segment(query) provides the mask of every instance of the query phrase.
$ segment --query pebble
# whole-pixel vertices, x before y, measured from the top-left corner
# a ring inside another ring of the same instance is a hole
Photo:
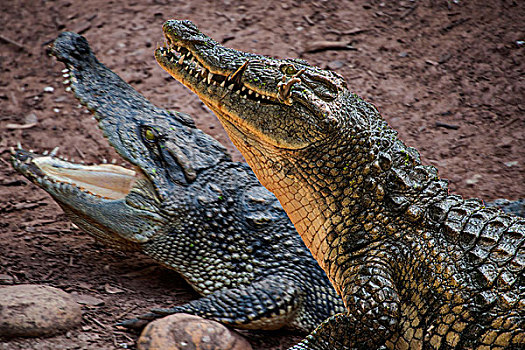
[[[73,299],[69,294],[61,290],[50,286],[25,284],[21,285],[9,286],[0,288],[0,336],[11,337],[23,336],[24,337],[30,337],[47,336],[62,333],[80,324],[82,317],[81,308]]]
[[[178,313],[153,321],[146,326],[137,342],[137,350],[151,350],[155,349],[172,350],[182,350],[186,349],[205,350],[252,350],[251,346],[246,339],[234,331],[215,321],[188,314]]]

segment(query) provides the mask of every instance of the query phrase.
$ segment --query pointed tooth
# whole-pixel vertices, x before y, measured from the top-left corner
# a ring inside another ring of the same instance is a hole
[[[117,161],[114,157],[111,161],[111,164],[116,164]]]
[[[58,146],[54,148],[49,154],[51,156],[56,156],[59,149],[59,147]]]
[[[62,82],[65,86],[66,85],[70,83],[70,81],[71,80],[67,79]]]
[[[65,73],[61,76],[63,76],[63,78],[69,78],[70,75],[67,73]]]
[[[21,150],[22,148],[21,144],[18,140],[17,144],[17,148]]]
[[[49,152],[48,150],[44,150],[42,154],[42,155],[46,156],[50,153]]]
[[[260,96],[260,94],[256,92],[255,95],[256,98],[259,98]]]
[[[249,95],[253,94],[253,91],[249,89],[248,88],[248,93]]]
[[[103,158],[102,161],[103,164],[107,164],[107,159]]]
[[[248,96],[244,94],[240,96],[242,97],[240,98],[246,99],[247,97]]]
[[[195,77],[196,78],[198,78],[200,74],[198,73],[200,72],[196,72]]]
[[[241,89],[241,91],[246,91],[246,87],[244,86],[242,86]]]
[[[240,94],[240,90],[236,90],[235,94],[236,93],[238,96]]]
[[[213,73],[209,72],[207,78],[208,86],[211,82],[213,77]]]
[[[179,65],[182,65],[184,61],[184,57],[181,56],[181,57],[178,62]]]
[[[64,73],[68,73],[69,71],[69,69],[65,68],[60,72]]]
[[[230,84],[228,87],[229,90],[233,90],[234,86],[234,84]]]
[[[10,153],[13,155],[17,154],[16,153],[15,149],[13,149],[15,148],[11,146],[9,149]]]
[[[220,85],[221,87],[225,87],[225,82],[226,82],[224,79]]]

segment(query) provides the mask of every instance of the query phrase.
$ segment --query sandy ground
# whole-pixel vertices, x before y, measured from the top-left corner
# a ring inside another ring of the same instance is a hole
[[[191,19],[207,34],[231,47],[278,57],[300,57],[319,66],[336,70],[344,76],[352,90],[375,104],[405,142],[419,150],[425,163],[438,166],[441,176],[451,181],[451,192],[487,200],[499,198],[523,198],[525,194],[525,83],[524,79],[525,51],[525,3],[517,1],[254,1],[159,1],[58,0],[54,1],[4,0],[0,2],[0,243],[0,284],[33,283],[51,285],[79,295],[98,298],[84,306],[82,326],[65,335],[42,339],[0,339],[0,349],[92,349],[135,348],[136,335],[118,331],[112,326],[116,321],[144,312],[150,308],[182,303],[197,296],[179,276],[138,254],[126,255],[98,245],[88,236],[70,225],[59,208],[48,195],[16,173],[9,165],[9,147],[21,142],[24,147],[42,150],[60,146],[61,153],[90,162],[117,157],[100,134],[93,120],[63,88],[62,65],[45,55],[45,48],[61,31],[72,30],[85,35],[99,59],[156,104],[165,108],[181,110],[193,116],[200,127],[226,145],[237,159],[243,159],[233,147],[216,119],[197,98],[167,75],[155,62],[152,49],[163,40],[161,26],[166,19]],[[301,335],[280,331],[245,333],[255,349],[283,349],[298,340]],[[326,41],[337,42],[342,49],[327,49]]]

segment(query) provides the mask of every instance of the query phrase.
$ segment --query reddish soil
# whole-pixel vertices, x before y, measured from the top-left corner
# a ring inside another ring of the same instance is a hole
[[[452,192],[489,200],[503,197],[512,199],[525,197],[525,107],[524,96],[525,34],[523,25],[525,2],[515,1],[323,1],[265,1],[245,0],[169,2],[165,0],[142,1],[72,0],[43,1],[0,1],[0,229],[0,284],[32,283],[52,285],[68,291],[99,298],[103,305],[85,305],[82,326],[63,335],[44,339],[0,340],[0,349],[32,349],[135,348],[136,335],[118,331],[112,325],[117,321],[146,311],[151,307],[182,303],[197,296],[180,277],[138,254],[126,255],[96,244],[93,239],[71,226],[59,208],[48,195],[16,173],[9,165],[9,147],[20,141],[24,147],[42,150],[60,146],[61,153],[90,162],[116,157],[90,117],[62,87],[61,64],[46,56],[45,47],[63,30],[73,30],[86,36],[98,58],[157,105],[191,114],[201,128],[225,144],[240,159],[216,119],[195,96],[182,87],[157,66],[152,54],[156,44],[163,41],[161,26],[166,19],[191,19],[206,33],[231,47],[278,57],[301,57],[316,65],[331,68],[341,73],[355,92],[374,103],[406,142],[420,151],[424,162],[438,166],[442,177],[450,179]],[[299,339],[300,335],[284,332],[251,332],[246,334],[255,349],[282,349]],[[319,41],[350,43],[356,50],[324,50]],[[44,92],[45,87],[54,87],[54,92]],[[321,49],[308,53],[308,48]]]

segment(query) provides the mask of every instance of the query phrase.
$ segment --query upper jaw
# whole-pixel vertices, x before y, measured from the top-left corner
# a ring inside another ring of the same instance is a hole
[[[262,83],[254,67],[268,64],[268,59],[263,56],[245,53],[224,47],[198,31],[191,22],[171,20],[165,23],[163,28],[167,43],[165,47],[158,48],[155,52],[155,57],[160,65],[178,80],[200,95],[207,91],[211,92],[218,99],[223,100],[225,96],[229,95],[243,100],[261,104],[280,104],[278,92],[274,87],[272,82],[266,82]]]

